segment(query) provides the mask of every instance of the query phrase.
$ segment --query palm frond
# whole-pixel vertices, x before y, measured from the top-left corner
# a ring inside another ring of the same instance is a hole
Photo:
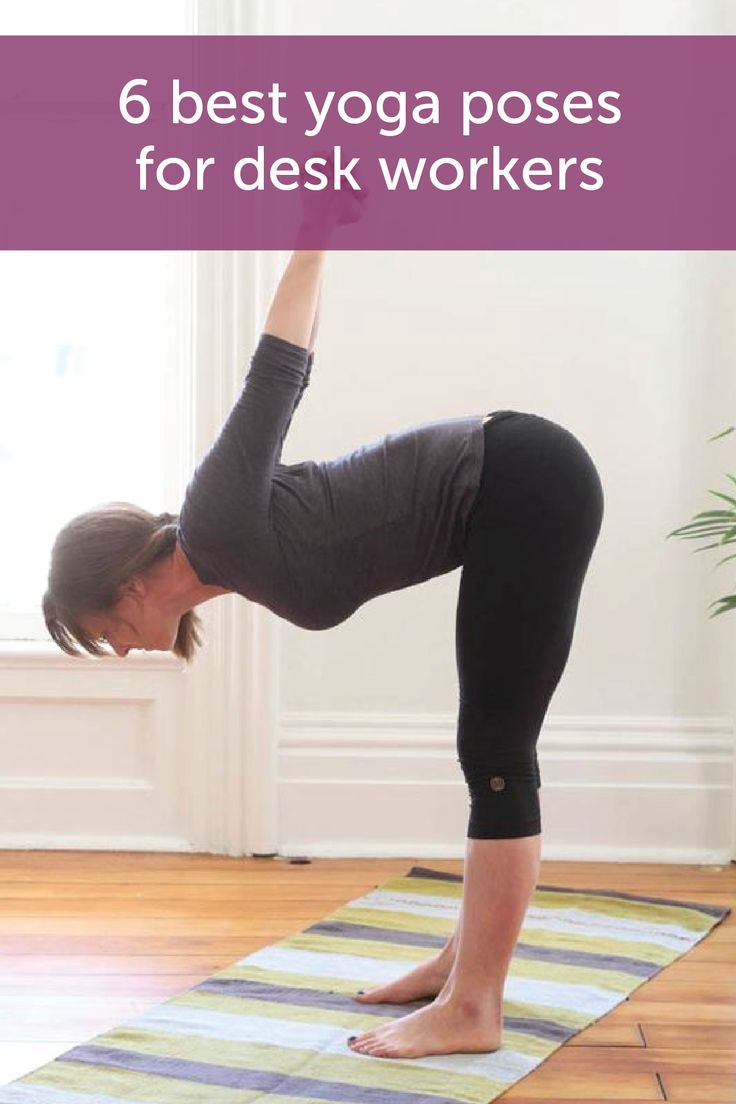
[[[716,605],[721,604],[720,608],[710,615],[711,618],[728,611],[736,608],[736,595],[730,595],[719,599],[709,605]]]
[[[710,438],[708,438],[708,442],[712,441],[717,440],[733,432],[736,428],[735,426],[731,426],[726,429]]]
[[[736,497],[709,488],[708,493],[727,503],[731,509],[709,510],[701,511],[688,523],[673,530],[666,535],[666,539],[673,537],[693,540],[718,537],[716,541],[692,551],[701,552],[736,541]],[[709,607],[717,607],[710,617],[714,617],[736,608],[736,593],[716,600]],[[707,440],[718,440],[736,431],[736,426],[732,425]],[[736,552],[718,561],[715,567],[736,558]],[[724,474],[736,486],[736,476],[730,473]]]

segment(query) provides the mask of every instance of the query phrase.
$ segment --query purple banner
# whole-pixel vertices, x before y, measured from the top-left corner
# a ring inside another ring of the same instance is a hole
[[[384,36],[12,37],[0,38],[0,134],[2,142],[0,245],[3,249],[414,249],[735,249],[736,226],[732,196],[736,170],[732,117],[736,100],[736,49],[734,36]]]

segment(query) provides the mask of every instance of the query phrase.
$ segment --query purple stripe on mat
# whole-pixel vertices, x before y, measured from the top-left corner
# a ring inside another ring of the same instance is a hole
[[[302,935],[320,935],[382,941],[403,945],[437,948],[443,947],[447,941],[446,937],[421,932],[407,931],[346,921],[321,921],[303,930]]]
[[[355,1000],[352,995],[308,988],[290,987],[236,978],[210,978],[195,987],[194,991],[206,991],[229,997],[269,1001],[289,1005],[380,1016],[385,1017],[405,1015],[410,1011],[424,1007],[430,1002],[430,998],[404,1003],[363,1004]]]
[[[630,893],[592,888],[567,887],[539,884],[535,889],[548,892],[590,894],[598,896],[695,909],[713,917],[722,918],[731,913],[731,908],[727,906],[711,906],[696,902],[670,899],[659,897],[642,896]],[[462,875],[449,872],[439,871],[417,866],[412,868],[404,877],[412,877],[461,883],[464,879]]]
[[[716,918],[723,918],[731,911],[730,907],[717,905],[711,906],[702,903],[696,902],[633,894],[622,892],[589,888],[579,888],[542,885],[537,885],[538,890],[550,892],[582,893],[625,900],[687,908],[699,911]]]
[[[518,942],[514,953],[515,957],[602,970],[619,970],[643,977],[650,977],[662,967],[647,960],[628,956],[611,954],[605,955],[592,952],[565,950],[552,947],[542,947]],[[424,933],[408,932],[341,921],[325,921],[316,924],[305,930],[304,934],[322,934],[336,937],[362,939],[407,945],[430,947],[443,947],[447,940],[443,937]]]
[[[275,1093],[286,1096],[315,1097],[347,1104],[439,1104],[437,1096],[398,1090],[367,1087],[344,1082],[292,1076],[279,1072],[246,1069],[163,1056],[152,1055],[104,1046],[85,1045],[74,1048],[60,1057],[65,1061],[112,1067],[171,1078],[199,1084]],[[463,1104],[455,1098],[442,1097],[442,1104]],[[351,1053],[346,1044],[346,1056]]]
[[[224,996],[267,1001],[297,1006],[318,1008],[328,1010],[357,1012],[387,1018],[393,1016],[398,1018],[431,1003],[431,998],[398,1004],[391,1003],[365,1004],[354,1001],[350,995],[305,988],[289,987],[242,979],[211,978],[195,987],[197,991],[203,990]],[[575,1034],[577,1030],[551,1020],[505,1016],[504,1027],[535,1036],[563,1041]]]
[[[503,1029],[513,1030],[523,1034],[529,1034],[563,1042],[577,1034],[582,1029],[577,1027],[573,1028],[552,1021],[520,1017],[503,1016]]]
[[[436,880],[441,880],[459,883],[463,883],[463,875],[444,871],[437,871],[430,868],[425,868],[420,866],[416,866],[411,868],[404,877],[426,878]]]

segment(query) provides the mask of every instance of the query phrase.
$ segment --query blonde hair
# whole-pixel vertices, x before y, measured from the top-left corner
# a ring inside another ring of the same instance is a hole
[[[86,613],[110,613],[119,599],[121,586],[175,550],[178,516],[167,513],[154,515],[142,508],[126,502],[113,502],[96,507],[75,517],[58,533],[52,549],[47,589],[41,602],[46,626],[53,640],[67,654],[78,656],[82,654],[75,645],[96,656],[109,654],[99,643],[82,629],[78,619]],[[201,622],[193,610],[181,616],[173,653],[189,662],[201,640]]]

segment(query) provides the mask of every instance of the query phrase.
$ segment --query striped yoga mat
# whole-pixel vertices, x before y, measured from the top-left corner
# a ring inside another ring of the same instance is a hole
[[[377,1058],[351,1051],[346,1038],[429,1003],[363,1006],[351,998],[356,990],[397,978],[443,945],[456,924],[462,891],[462,876],[414,866],[405,877],[392,879],[303,931],[256,951],[199,984],[126,1023],[68,1051],[46,1065],[0,1089],[0,1104],[244,1104],[271,1097],[269,1104],[487,1104],[533,1070],[568,1039],[618,1005],[636,988],[698,943],[730,912],[728,908],[606,891],[538,885],[528,908],[504,990],[504,1029],[501,1049],[487,1054],[454,1054],[413,1059]]]

